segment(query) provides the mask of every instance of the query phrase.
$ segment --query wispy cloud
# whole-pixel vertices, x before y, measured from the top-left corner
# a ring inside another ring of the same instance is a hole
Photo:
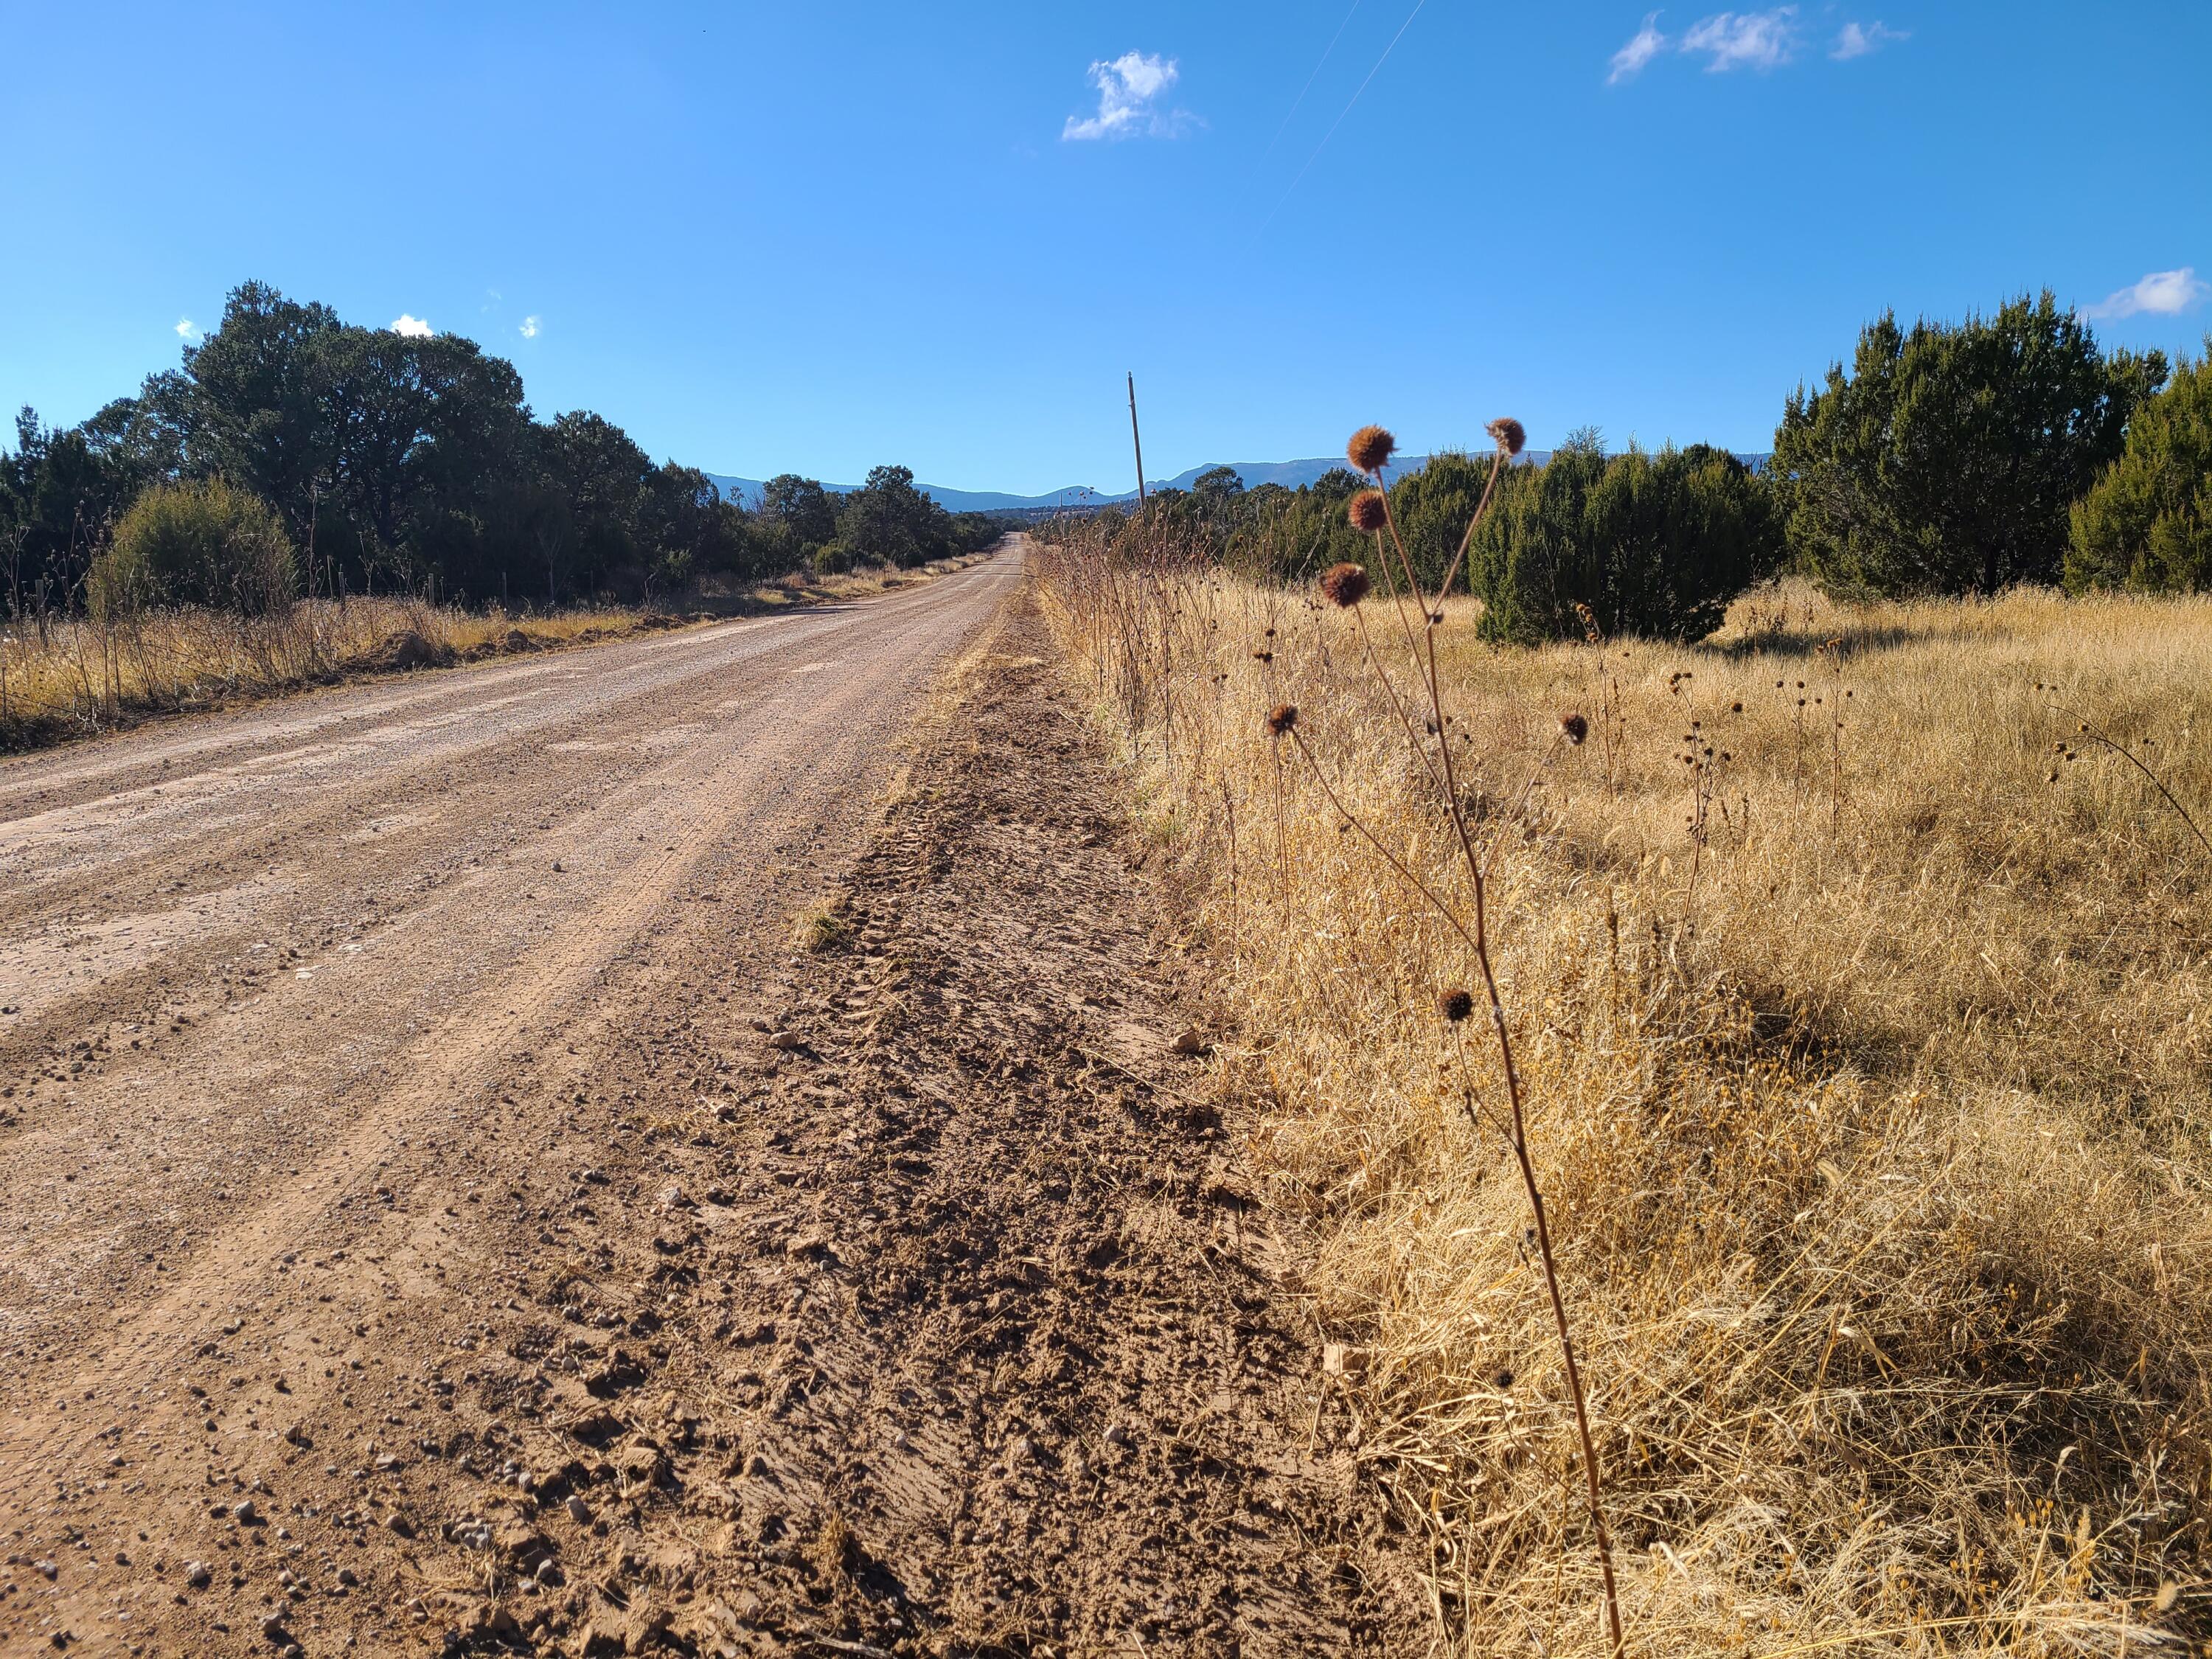
[[[2197,277],[2193,266],[2147,274],[2135,283],[2115,292],[2100,303],[2081,308],[2081,316],[2093,319],[2122,319],[2142,314],[2174,317],[2212,297],[2212,285]]]
[[[1887,43],[1902,41],[1910,38],[1909,33],[1890,29],[1880,20],[1868,25],[1847,21],[1835,37],[1829,55],[1833,59],[1843,61],[1869,55]]]
[[[197,326],[189,318],[180,318],[174,327],[174,331],[180,339],[189,341],[199,333]]]
[[[519,331],[525,339],[536,338],[541,331],[541,319],[535,314],[527,316],[519,326]]]
[[[428,338],[433,337],[434,331],[428,321],[404,313],[389,325],[390,331],[404,337],[417,338]]]
[[[1617,84],[1638,74],[1656,57],[1668,48],[1668,40],[1656,27],[1658,12],[1646,15],[1639,32],[1612,56],[1607,84]]]
[[[1194,118],[1187,111],[1163,109],[1160,100],[1179,80],[1178,61],[1133,50],[1115,59],[1092,63],[1087,77],[1100,93],[1097,115],[1087,118],[1066,117],[1062,133],[1063,141],[1116,139],[1137,137],[1172,137],[1187,129]]]
[[[1784,5],[1764,12],[1719,13],[1702,20],[1683,35],[1680,49],[1686,53],[1708,54],[1707,71],[1719,73],[1743,66],[1768,71],[1790,61],[1798,47],[1798,31],[1796,5]]]
[[[1634,78],[1657,58],[1668,52],[1705,57],[1708,73],[1722,73],[1743,67],[1768,72],[1797,60],[1806,44],[1806,29],[1795,3],[1755,11],[1725,11],[1704,16],[1680,34],[1672,38],[1658,27],[1659,12],[1647,14],[1639,30],[1610,58],[1607,84],[1617,84]],[[1888,43],[1905,40],[1910,35],[1876,21],[1845,21],[1833,39],[1827,56],[1840,62],[1869,55]]]

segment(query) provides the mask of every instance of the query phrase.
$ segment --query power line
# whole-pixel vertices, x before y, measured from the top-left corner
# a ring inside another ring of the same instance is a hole
[[[1425,0],[1417,0],[1413,9],[1367,76],[1284,194],[1262,225],[1263,230],[1287,201],[1351,111],[1393,52],[1395,46],[1425,4]]]
[[[1352,5],[1345,15],[1327,48],[1285,115],[1262,155],[1263,161],[1279,142],[1321,71],[1333,54],[1335,47],[1364,0],[1353,0]]]

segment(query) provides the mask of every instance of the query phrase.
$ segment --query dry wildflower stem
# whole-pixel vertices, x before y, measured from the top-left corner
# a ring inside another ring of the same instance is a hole
[[[1604,1514],[1601,1477],[1571,1326],[1562,1295],[1543,1194],[1529,1154],[1522,1081],[1490,949],[1488,881],[1486,862],[1477,852],[1459,791],[1437,665],[1436,635],[1443,595],[1449,592],[1493,495],[1507,453],[1502,436],[1486,486],[1433,602],[1425,598],[1383,494],[1385,531],[1377,534],[1378,552],[1386,533],[1408,590],[1421,604],[1425,650],[1425,683],[1449,814],[1472,884],[1474,921],[1472,932],[1462,927],[1481,975],[1509,1105],[1511,1146],[1532,1215],[1580,1445],[1589,1515],[1602,1581],[1604,1614],[1613,1654],[1619,1656],[1625,1643],[1610,1536]],[[1413,884],[1434,903],[1434,893],[1417,880]],[[1413,879],[1395,858],[1391,866]]]
[[[2071,710],[2061,708],[2057,710],[2076,720],[2079,734],[2122,759],[2146,779],[2186,826],[2207,854],[2212,855],[2212,842],[2197,820],[2158,775],[2134,752]]]

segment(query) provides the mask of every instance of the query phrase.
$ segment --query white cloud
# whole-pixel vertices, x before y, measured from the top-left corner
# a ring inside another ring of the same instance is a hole
[[[195,324],[187,318],[180,318],[173,329],[180,339],[190,340],[199,332]]]
[[[1194,119],[1182,110],[1163,112],[1158,100],[1179,80],[1178,61],[1132,51],[1114,60],[1093,62],[1087,77],[1099,91],[1098,113],[1087,118],[1067,117],[1062,132],[1063,141],[1127,138],[1138,136],[1174,137]]]
[[[390,331],[403,337],[413,338],[428,338],[433,337],[434,331],[426,321],[407,313],[404,313],[389,325]]]
[[[519,331],[524,338],[536,338],[541,331],[541,319],[534,314],[526,317],[519,326]]]
[[[1797,46],[1796,6],[1784,5],[1764,12],[1722,12],[1702,20],[1683,35],[1680,49],[1686,53],[1703,52],[1709,55],[1708,72],[1723,72],[1741,66],[1769,70],[1790,61]]]
[[[1656,27],[1658,13],[1647,14],[1638,33],[1612,56],[1607,83],[1615,84],[1635,76],[1655,58],[1665,50],[1668,44],[1668,38]]]
[[[2094,319],[2122,319],[2141,314],[2173,317],[2212,297],[2212,285],[2197,277],[2193,266],[2148,274],[2130,286],[2116,291],[2100,303],[2082,308],[2081,315]]]
[[[1836,37],[1829,54],[1834,60],[1844,61],[1870,54],[1887,43],[1904,40],[1910,38],[1906,32],[1893,30],[1878,20],[1864,26],[1856,21],[1846,21]]]

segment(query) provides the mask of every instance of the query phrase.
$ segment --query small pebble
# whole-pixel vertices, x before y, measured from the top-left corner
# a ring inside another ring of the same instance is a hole
[[[241,1501],[230,1509],[231,1516],[241,1524],[250,1524],[258,1518],[258,1508],[251,1499]]]
[[[588,1504],[580,1495],[571,1494],[566,1501],[565,1507],[571,1519],[579,1525],[589,1525],[592,1520],[592,1511]]]
[[[192,1588],[204,1588],[211,1582],[212,1571],[208,1564],[195,1560],[187,1564],[185,1576],[186,1583]]]

